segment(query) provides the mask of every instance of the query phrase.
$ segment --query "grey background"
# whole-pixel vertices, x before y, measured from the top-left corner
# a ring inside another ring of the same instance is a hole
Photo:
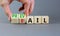
[[[3,36],[60,36],[60,27],[59,29],[60,25],[60,18],[59,20],[60,16],[59,13],[60,15],[60,0],[35,0],[35,7],[33,13],[31,15],[35,16],[35,15],[39,16],[37,15],[48,15],[50,18],[50,24],[46,25],[20,25],[12,24],[8,21],[7,16],[6,16],[2,7],[0,7],[0,35]],[[10,6],[11,9],[13,13],[19,13],[18,9],[22,4],[16,1],[14,1]],[[21,12],[22,12],[22,11],[21,10]]]

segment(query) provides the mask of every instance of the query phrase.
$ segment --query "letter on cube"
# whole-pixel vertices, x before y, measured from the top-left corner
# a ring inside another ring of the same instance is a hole
[[[43,23],[41,22],[42,16],[34,16],[34,23],[38,24],[36,23]]]
[[[18,18],[18,14],[12,14],[11,19],[11,23],[19,23]]]
[[[34,21],[33,18],[34,20],[33,16],[27,16],[27,25],[29,22],[30,24],[35,22]]]
[[[26,22],[26,18],[25,14],[19,14],[19,23],[25,23]]]
[[[49,16],[42,16],[42,23],[49,23]]]

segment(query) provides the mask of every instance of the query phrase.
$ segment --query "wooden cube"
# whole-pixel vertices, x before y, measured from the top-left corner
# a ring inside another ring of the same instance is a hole
[[[19,14],[19,23],[25,23],[26,21],[26,15],[24,14]]]
[[[49,23],[49,16],[42,16],[42,23]]]
[[[27,24],[31,24],[34,23],[34,19],[33,16],[27,16]]]
[[[12,14],[11,19],[11,23],[19,23],[18,18],[18,14]]]
[[[41,21],[42,17],[40,16],[34,16],[34,23],[38,24],[36,23],[43,23]]]

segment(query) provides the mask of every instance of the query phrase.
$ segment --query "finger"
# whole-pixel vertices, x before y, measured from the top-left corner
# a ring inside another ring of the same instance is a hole
[[[10,22],[11,20],[11,18],[12,14],[9,14],[8,19]]]
[[[29,16],[29,13],[25,12],[23,13],[27,16]]]
[[[29,2],[25,4],[24,7],[24,12],[26,15],[27,17],[29,15],[29,11],[30,3]]]
[[[30,15],[33,11],[34,7],[34,1],[32,1],[30,5],[29,13]]]
[[[8,19],[11,23],[11,17],[8,17]]]
[[[13,0],[8,0],[9,4],[11,4]]]

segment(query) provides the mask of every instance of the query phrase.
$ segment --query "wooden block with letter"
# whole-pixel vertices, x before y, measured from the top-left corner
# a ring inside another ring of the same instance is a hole
[[[40,16],[34,16],[34,23],[38,24],[36,23],[42,23],[41,20],[42,17]]]
[[[34,22],[33,18],[34,20],[33,16],[27,16],[27,24],[29,24],[30,22],[30,24],[34,23]]]
[[[18,18],[18,14],[12,14],[11,19],[11,23],[19,23]]]
[[[26,21],[26,15],[24,14],[19,14],[19,23],[25,23]]]
[[[49,16],[42,16],[42,23],[44,24],[45,23],[49,23]]]

